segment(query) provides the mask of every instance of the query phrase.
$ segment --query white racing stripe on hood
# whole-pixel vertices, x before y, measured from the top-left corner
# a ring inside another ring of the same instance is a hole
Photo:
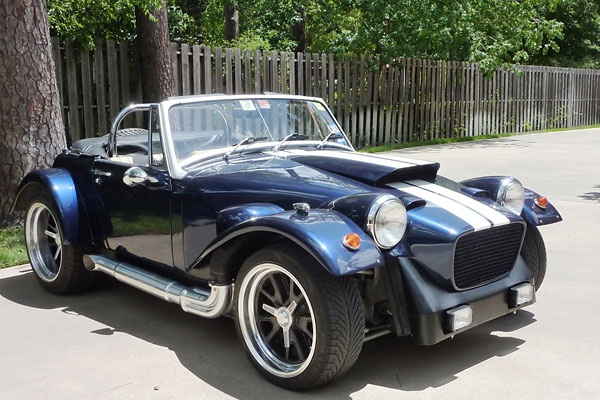
[[[394,158],[387,158],[378,156],[374,156],[355,152],[335,151],[329,150],[311,151],[292,149],[294,150],[285,150],[289,153],[331,158],[342,159],[378,165],[385,166],[391,168],[398,169],[410,167],[417,165],[426,165],[432,163],[418,160]]]
[[[493,226],[499,226],[508,224],[511,222],[508,218],[497,211],[465,195],[456,192],[441,186],[430,183],[423,180],[411,180],[406,183],[417,186],[420,188],[442,195],[468,207],[480,214],[492,222]]]
[[[491,226],[490,222],[485,218],[471,209],[462,204],[436,193],[429,191],[417,186],[410,185],[405,183],[398,182],[396,183],[389,183],[388,186],[401,190],[414,196],[421,198],[446,210],[471,225],[475,231],[490,228]]]

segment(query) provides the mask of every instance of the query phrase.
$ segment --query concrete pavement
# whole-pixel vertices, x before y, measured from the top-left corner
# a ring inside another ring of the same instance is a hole
[[[366,343],[356,366],[337,381],[307,393],[293,393],[270,385],[256,373],[247,360],[235,334],[233,322],[227,319],[207,320],[184,313],[177,307],[130,288],[117,284],[84,295],[61,297],[42,291],[27,266],[0,270],[0,399],[216,399],[233,397],[244,399],[314,398],[485,399],[594,399],[600,397],[600,266],[600,129],[537,134],[482,141],[407,149],[386,153],[390,155],[440,161],[442,175],[458,180],[476,176],[495,174],[516,176],[527,186],[547,196],[563,215],[564,222],[540,228],[548,251],[548,271],[536,304],[514,315],[506,316],[431,347],[414,346],[410,340],[388,336]]]

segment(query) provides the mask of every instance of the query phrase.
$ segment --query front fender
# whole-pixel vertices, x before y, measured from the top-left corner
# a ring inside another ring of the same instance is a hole
[[[545,209],[540,208],[539,206],[535,205],[534,200],[540,195],[529,189],[525,189],[525,200],[523,210],[521,216],[526,220],[528,224],[537,226],[550,224],[562,221],[562,217],[553,205],[549,201]]]
[[[540,195],[530,189],[524,188],[525,199],[523,209],[521,216],[528,224],[537,226],[550,224],[562,221],[562,217],[553,205],[549,201],[547,207],[543,209],[534,204],[534,200]],[[501,183],[507,176],[488,176],[484,177],[479,177],[459,182],[468,187],[479,189],[486,191],[491,199],[495,201],[497,197],[498,190]]]
[[[21,210],[25,211],[34,192],[34,188],[39,185],[45,189],[53,201],[57,211],[61,223],[63,234],[63,240],[65,244],[71,244],[77,242],[79,233],[79,210],[75,185],[70,173],[66,169],[60,168],[51,168],[49,169],[37,170],[33,171],[26,175],[19,185],[15,199],[11,208],[11,212],[15,210]]]
[[[245,221],[230,228],[212,243],[208,247],[194,264],[194,267],[204,258],[215,250],[241,235],[263,232],[275,233],[287,238],[301,247],[314,257],[324,268],[334,275],[345,275],[384,265],[384,257],[379,249],[368,235],[347,217],[335,211],[315,209],[310,211],[307,216],[299,214],[294,211],[287,211],[272,215],[259,216]],[[361,239],[360,250],[352,251],[342,245],[342,238],[349,233],[357,233]]]

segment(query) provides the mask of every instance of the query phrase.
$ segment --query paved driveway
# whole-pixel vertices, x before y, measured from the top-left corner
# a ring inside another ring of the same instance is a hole
[[[408,149],[387,154],[441,161],[441,174],[457,179],[489,174],[516,175],[527,186],[547,195],[563,215],[565,222],[541,228],[548,249],[549,269],[535,306],[479,327],[432,347],[417,347],[405,339],[386,337],[366,344],[356,366],[336,382],[307,393],[291,393],[270,385],[257,374],[247,361],[236,338],[232,321],[224,318],[214,321],[185,314],[179,308],[119,284],[81,296],[59,297],[43,292],[26,266],[0,271],[0,399],[195,399],[237,398],[248,399],[315,398],[491,399],[600,399],[600,147],[600,129],[538,134],[494,140]]]

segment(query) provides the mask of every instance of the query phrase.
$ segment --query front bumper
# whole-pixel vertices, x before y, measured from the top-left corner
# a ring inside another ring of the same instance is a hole
[[[469,290],[457,292],[448,290],[438,285],[408,258],[398,257],[405,293],[411,334],[415,343],[425,345],[432,345],[456,334],[534,303],[535,299],[535,293],[531,301],[517,306],[511,306],[511,288],[526,282],[533,284],[533,276],[525,261],[519,256],[510,274],[503,279]],[[447,311],[462,305],[469,305],[472,309],[472,323],[465,327],[456,331],[450,331],[447,325]]]

